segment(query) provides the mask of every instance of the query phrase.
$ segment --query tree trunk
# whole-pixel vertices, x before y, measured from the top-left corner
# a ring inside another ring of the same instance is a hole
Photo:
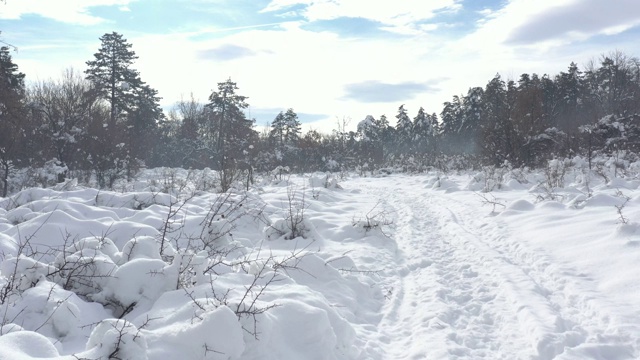
[[[2,161],[3,171],[2,181],[3,185],[2,193],[2,197],[6,197],[8,193],[8,180],[10,168],[9,162],[7,161]]]

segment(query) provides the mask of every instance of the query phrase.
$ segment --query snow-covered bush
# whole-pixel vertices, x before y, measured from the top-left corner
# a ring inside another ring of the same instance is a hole
[[[475,174],[472,179],[473,182],[466,186],[471,190],[476,191],[480,191],[485,193],[490,192],[496,190],[500,190],[504,185],[504,179],[508,169],[503,167],[489,166],[483,166],[482,171]]]
[[[311,176],[309,179],[309,185],[313,188],[320,187],[330,189],[341,189],[337,179],[330,173],[326,173],[322,176]]]
[[[23,292],[34,287],[45,280],[48,274],[55,272],[55,268],[45,263],[36,260],[21,253],[16,256],[10,255],[5,258],[0,265],[0,274],[2,277],[0,284],[0,304],[6,303],[13,296],[18,296]]]
[[[296,186],[292,185],[287,188],[287,198],[283,205],[282,213],[283,218],[278,219],[270,224],[266,231],[266,235],[268,239],[283,237],[288,240],[294,239],[300,237],[305,238],[310,230],[312,226],[304,214],[310,204],[307,203],[305,190],[298,190]]]
[[[544,172],[545,176],[545,184],[548,189],[560,188],[564,187],[565,176],[569,167],[571,166],[570,160],[554,159],[548,161],[547,165]]]
[[[64,252],[59,253],[52,265],[56,268],[47,275],[53,281],[59,284],[65,289],[90,298],[95,294],[100,292],[108,286],[111,277],[117,268],[116,262],[120,257],[114,244],[108,238],[101,241],[89,238],[81,240],[66,248]]]
[[[358,229],[362,229],[365,233],[369,232],[373,230],[378,230],[384,235],[383,227],[393,224],[393,222],[390,218],[388,211],[385,210],[382,203],[378,202],[373,208],[361,217],[357,218],[355,216],[352,220],[352,225]]]
[[[104,359],[148,360],[147,354],[148,346],[144,334],[134,325],[130,322],[122,319],[106,319],[99,323],[92,332],[86,345],[86,351],[79,355],[81,358]]]

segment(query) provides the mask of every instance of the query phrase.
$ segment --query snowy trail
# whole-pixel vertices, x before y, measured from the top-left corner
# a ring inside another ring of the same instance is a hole
[[[384,199],[395,216],[392,237],[398,244],[395,263],[385,265],[383,285],[391,291],[383,312],[384,316],[377,327],[377,341],[382,345],[388,359],[595,359],[629,359],[637,357],[637,327],[615,326],[611,319],[617,305],[608,303],[605,296],[598,293],[588,277],[576,270],[556,263],[540,249],[528,249],[518,241],[517,234],[497,217],[486,216],[487,210],[455,199],[450,194],[426,188],[423,177],[397,177],[397,191],[389,191],[389,181],[382,187],[379,181],[366,179],[354,180],[365,193]]]

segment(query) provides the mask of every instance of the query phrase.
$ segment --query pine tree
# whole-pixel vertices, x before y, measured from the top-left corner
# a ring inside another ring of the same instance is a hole
[[[158,125],[164,118],[164,114],[159,104],[160,99],[157,95],[157,91],[145,84],[143,84],[134,90],[134,95],[130,112],[127,115],[127,122],[129,131],[131,154],[134,158],[141,159],[147,159],[148,154],[153,148],[157,133]]]
[[[301,124],[299,120],[297,115],[292,108],[289,108],[284,115],[285,133],[284,139],[286,144],[290,146],[295,147],[299,139],[301,131]]]
[[[431,134],[431,122],[427,113],[426,115],[424,108],[421,106],[416,116],[413,120],[413,125],[412,138],[415,143],[417,149],[421,149],[421,152],[426,152],[426,147],[430,140]]]
[[[398,108],[398,112],[396,116],[397,120],[396,129],[396,141],[398,145],[398,150],[401,152],[405,152],[409,150],[411,146],[413,126],[413,124],[407,113],[407,110],[405,109],[403,104]]]
[[[206,106],[211,112],[211,121],[216,122],[217,136],[215,146],[218,158],[218,166],[221,173],[221,186],[223,191],[228,190],[234,180],[237,167],[242,163],[251,163],[251,159],[246,157],[250,154],[250,147],[257,137],[257,133],[252,129],[254,121],[246,118],[243,110],[247,108],[246,97],[236,94],[237,84],[229,79],[224,82],[218,83],[218,91],[214,91],[209,98],[209,102]]]
[[[276,116],[271,124],[271,130],[269,134],[270,139],[277,149],[281,150],[284,146],[285,141],[286,125],[284,114],[281,110],[277,116]]]
[[[372,115],[367,115],[364,120],[357,124],[357,131],[359,135],[363,142],[374,142],[379,140],[380,131],[378,127],[378,122]]]
[[[459,133],[462,125],[462,103],[458,95],[454,95],[451,102],[445,102],[443,109],[441,113],[442,124],[442,128],[443,134],[448,135],[454,135]]]
[[[481,126],[482,110],[482,104],[483,88],[479,87],[471,87],[462,102],[463,106],[462,111],[462,118],[463,120],[460,129],[460,134],[469,139],[474,138]]]
[[[464,142],[464,140],[460,138],[460,132],[463,122],[463,113],[462,102],[459,96],[454,95],[451,102],[445,102],[441,115],[442,123],[441,127],[442,137],[441,147],[445,151],[451,153],[459,153],[459,144]]]
[[[436,113],[432,113],[429,118],[430,126],[430,139],[429,150],[435,155],[440,149],[440,145],[441,125],[439,121]]]
[[[483,130],[482,139],[482,148],[485,159],[495,165],[499,165],[506,160],[515,163],[513,147],[515,142],[512,123],[510,117],[506,85],[499,74],[495,74],[497,75],[486,85],[482,101],[483,108],[482,115]]]
[[[89,68],[85,71],[88,80],[91,81],[95,88],[101,96],[109,102],[110,106],[110,121],[109,126],[114,127],[118,119],[124,114],[132,110],[136,96],[135,90],[142,88],[143,83],[137,71],[131,68],[135,60],[138,58],[131,49],[132,45],[127,42],[122,35],[115,32],[104,34],[101,38],[101,46],[98,52],[94,54],[95,60],[85,62]]]
[[[394,128],[390,124],[388,120],[386,115],[382,114],[376,122],[376,126],[378,133],[378,139],[384,144],[390,145],[393,141],[394,135]]]
[[[430,122],[430,128],[431,132],[430,135],[434,137],[436,137],[440,135],[441,130],[441,126],[439,122],[437,114],[435,113],[436,112],[432,113],[429,120]]]
[[[120,34],[114,32],[103,35],[100,39],[101,46],[98,52],[94,54],[95,60],[85,62],[89,68],[85,71],[87,80],[91,82],[98,95],[109,103],[110,113],[106,135],[111,138],[111,148],[124,143],[124,157],[116,160],[123,162],[122,166],[126,167],[128,176],[134,170],[139,160],[144,160],[151,149],[151,144],[163,114],[159,104],[159,98],[156,91],[142,81],[138,71],[132,68],[133,63],[138,57],[131,49],[132,45]],[[120,138],[124,134],[125,142]]]
[[[18,71],[18,66],[13,62],[8,47],[2,46],[0,49],[0,180],[2,183],[2,197],[6,197],[8,192],[8,180],[14,166],[19,159],[22,149],[26,147],[26,136],[29,132],[29,125],[25,116],[24,99],[25,94],[24,77],[26,76]]]
[[[567,72],[562,72],[554,79],[557,87],[558,107],[558,115],[556,123],[561,130],[566,131],[577,131],[578,127],[586,124],[587,117],[580,114],[584,101],[583,97],[584,89],[584,82],[582,78],[582,74],[575,63],[571,62]]]

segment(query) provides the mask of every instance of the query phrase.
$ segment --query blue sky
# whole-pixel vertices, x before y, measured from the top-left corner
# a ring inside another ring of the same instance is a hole
[[[238,83],[240,93],[249,97],[250,113],[261,126],[272,120],[279,111],[293,107],[308,128],[330,131],[338,119],[351,118],[352,128],[368,114],[394,116],[402,103],[413,116],[421,105],[430,113],[441,111],[443,102],[473,86],[483,86],[498,72],[506,79],[519,77],[521,73],[555,74],[567,68],[571,61],[581,65],[617,49],[631,56],[640,56],[640,2],[636,0],[491,0],[487,1],[467,0],[193,0],[86,0],[80,1],[8,0],[0,5],[0,27],[2,40],[19,47],[13,58],[30,80],[58,78],[64,69],[71,67],[82,71],[99,47],[99,37],[112,30],[123,34],[139,57],[135,65],[145,82],[159,91],[165,109],[190,94],[204,102],[217,83],[230,78]]]

